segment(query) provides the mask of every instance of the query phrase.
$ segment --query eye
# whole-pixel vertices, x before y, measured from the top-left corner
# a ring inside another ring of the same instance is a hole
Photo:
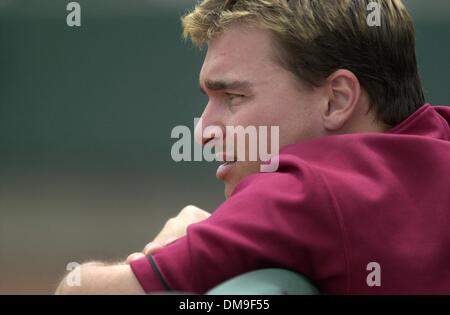
[[[244,97],[244,95],[240,94],[229,93],[225,93],[225,94],[227,97],[229,101],[233,101],[232,100]]]

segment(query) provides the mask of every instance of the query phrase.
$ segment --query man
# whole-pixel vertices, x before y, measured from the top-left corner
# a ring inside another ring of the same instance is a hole
[[[212,126],[279,126],[281,151],[278,156],[279,166],[276,172],[260,174],[258,161],[233,161],[220,167],[216,176],[225,182],[226,201],[210,215],[194,207],[188,207],[167,224],[159,236],[140,254],[129,256],[129,264],[111,265],[92,263],[81,266],[82,287],[69,287],[62,282],[57,293],[147,293],[168,290],[201,293],[224,281],[244,272],[269,267],[286,268],[302,274],[312,280],[325,294],[450,293],[450,163],[450,109],[425,104],[416,61],[414,31],[410,16],[400,0],[378,1],[381,25],[377,26],[367,22],[369,0],[237,0],[231,1],[205,0],[183,19],[184,35],[200,46],[207,43],[208,50],[200,75],[200,87],[209,99],[202,116],[202,129]],[[217,135],[204,137],[199,127],[196,134],[203,144],[217,140]],[[378,278],[370,282],[371,270],[378,272]]]

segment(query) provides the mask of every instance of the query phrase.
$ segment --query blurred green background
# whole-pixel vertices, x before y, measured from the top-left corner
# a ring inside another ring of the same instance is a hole
[[[194,204],[212,212],[223,199],[223,186],[214,177],[217,164],[202,162],[174,163],[169,155],[174,140],[170,138],[171,129],[178,124],[193,127],[193,119],[200,116],[206,100],[199,92],[198,77],[204,52],[198,51],[181,39],[180,17],[196,2],[189,0],[81,0],[82,26],[70,28],[66,24],[66,6],[69,1],[41,0],[0,0],[0,293],[52,293],[70,261],[100,260],[117,261],[138,250],[155,236],[167,219],[175,214],[185,205]],[[450,105],[450,93],[448,75],[450,68],[450,0],[411,0],[406,2],[415,20],[420,71],[429,103]]]

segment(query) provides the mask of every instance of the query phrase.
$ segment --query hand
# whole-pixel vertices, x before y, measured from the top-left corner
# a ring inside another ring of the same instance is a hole
[[[190,224],[196,223],[207,219],[210,215],[209,213],[195,206],[190,205],[183,208],[177,216],[168,220],[161,231],[154,240],[146,245],[141,253],[134,253],[128,256],[127,261],[128,263],[133,260],[154,254],[165,246],[171,243],[186,234],[187,228]]]

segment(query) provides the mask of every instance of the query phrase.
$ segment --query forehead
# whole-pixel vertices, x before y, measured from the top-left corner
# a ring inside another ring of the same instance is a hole
[[[201,84],[207,80],[241,80],[254,81],[279,66],[275,61],[274,44],[273,36],[270,31],[259,28],[242,25],[236,25],[219,34],[212,38],[208,44],[208,50],[200,75],[200,82]]]

